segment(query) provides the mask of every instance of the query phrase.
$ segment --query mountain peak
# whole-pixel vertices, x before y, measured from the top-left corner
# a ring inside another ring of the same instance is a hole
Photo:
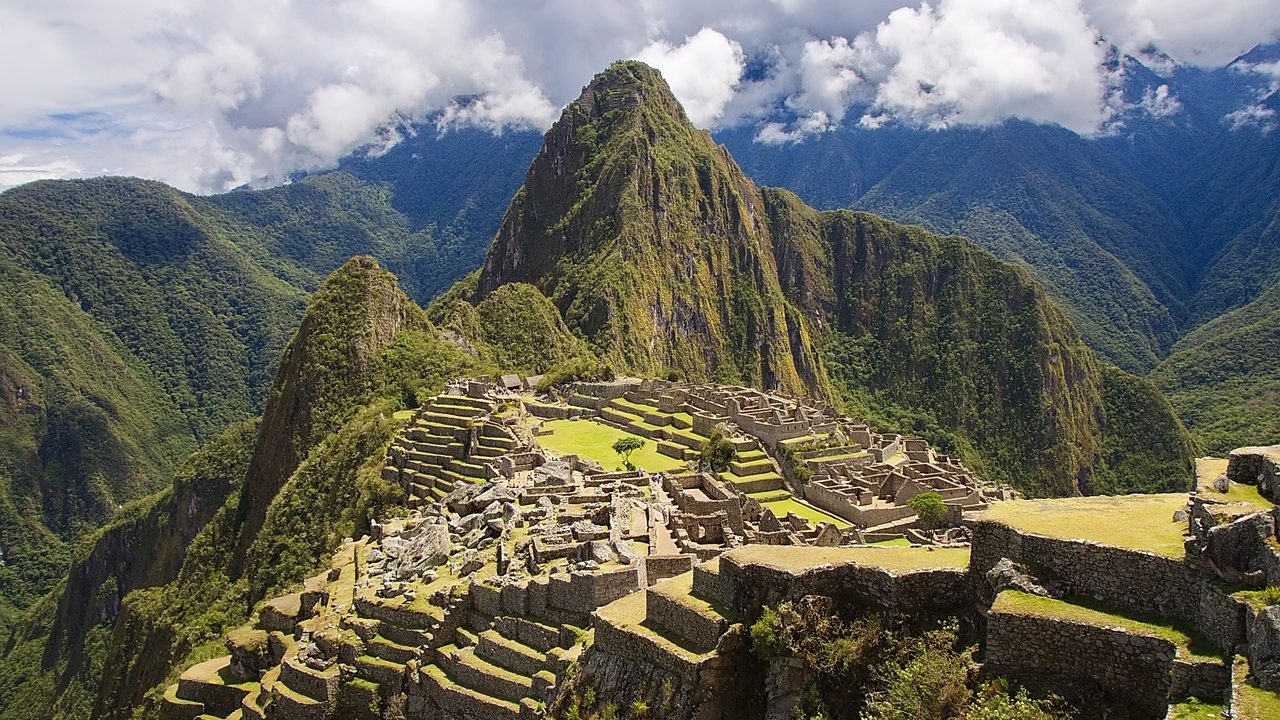
[[[630,112],[647,107],[668,113],[676,119],[688,122],[682,107],[675,97],[666,81],[658,70],[638,60],[617,61],[595,76],[584,88],[579,98],[569,107],[587,112],[591,117],[601,117],[615,111]]]

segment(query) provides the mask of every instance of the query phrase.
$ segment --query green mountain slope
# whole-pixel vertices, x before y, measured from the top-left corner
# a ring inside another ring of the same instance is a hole
[[[821,392],[825,385],[812,340],[778,282],[760,193],[709,135],[693,127],[657,72],[639,63],[623,63],[596,77],[553,127],[505,217],[477,279],[475,299],[482,300],[506,283],[531,283],[553,300],[569,328],[589,341],[598,355],[622,368],[648,374],[680,373],[804,392]]]
[[[30,611],[6,646],[0,669],[0,718],[41,718],[130,717],[134,707],[158,700],[147,692],[227,627],[242,622],[265,594],[291,586],[318,568],[342,537],[364,530],[370,517],[387,517],[402,495],[380,480],[381,461],[398,425],[393,412],[417,403],[418,392],[435,392],[446,379],[491,371],[490,367],[444,339],[399,288],[394,277],[369,257],[357,257],[340,268],[318,289],[280,363],[270,402],[261,422],[238,423],[211,441],[182,466],[170,487],[135,504],[80,546],[67,581]]]
[[[0,399],[0,546],[5,562],[0,569],[0,630],[22,606],[49,590],[67,557],[67,544],[111,517],[121,504],[165,486],[183,457],[227,426],[262,410],[281,350],[298,321],[307,295],[328,273],[354,255],[371,251],[392,265],[412,271],[432,259],[435,246],[428,229],[410,233],[408,220],[390,205],[390,191],[337,171],[279,188],[204,198],[187,195],[159,183],[123,178],[31,183],[0,194]]]
[[[1280,350],[1280,283],[1275,283],[1249,304],[1226,313],[1205,324],[1179,341],[1174,350],[1151,374],[1151,379],[1169,398],[1187,424],[1210,452],[1221,453],[1250,442],[1273,442],[1280,439],[1280,365],[1275,360]]]
[[[689,124],[661,77],[642,63],[618,63],[594,79],[551,130],[512,204],[476,281],[472,300],[481,303],[508,283],[530,283],[544,292],[562,313],[566,324],[618,369],[645,374],[671,369],[692,378],[712,378],[844,398],[866,414],[895,408],[928,419],[921,426],[993,477],[1042,495],[1094,490],[1183,486],[1189,471],[1191,445],[1167,406],[1146,403],[1150,423],[1168,429],[1179,441],[1159,449],[1109,436],[1105,394],[1125,381],[1104,384],[1101,367],[1065,317],[1026,274],[960,238],[942,238],[864,214],[813,211],[788,192],[762,191],[746,179],[726,151]],[[1146,463],[1109,466],[1102,447],[1148,456],[1169,472],[1154,478],[1125,471]]]
[[[1176,337],[1176,323],[1185,316],[1187,257],[1176,244],[1185,235],[1158,199],[1095,146],[1065,130],[1009,123],[989,131],[948,133],[927,140],[857,202],[855,206],[909,222],[918,222],[937,232],[964,234],[1000,257],[1024,265],[1062,304],[1092,347],[1131,371],[1147,371],[1162,357]]]

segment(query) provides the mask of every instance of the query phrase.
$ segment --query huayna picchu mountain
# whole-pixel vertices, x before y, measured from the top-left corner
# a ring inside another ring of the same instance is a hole
[[[845,400],[861,413],[893,422],[911,416],[912,427],[957,451],[990,476],[1038,495],[1185,487],[1193,454],[1189,439],[1168,406],[1147,382],[1104,366],[1086,346],[1061,311],[1026,273],[957,237],[941,237],[864,213],[812,210],[787,191],[760,189],[747,179],[727,151],[691,124],[657,70],[635,61],[618,63],[593,79],[547,134],[477,276],[463,282],[477,303],[507,283],[530,283],[551,298],[567,325],[619,371],[735,382]]]

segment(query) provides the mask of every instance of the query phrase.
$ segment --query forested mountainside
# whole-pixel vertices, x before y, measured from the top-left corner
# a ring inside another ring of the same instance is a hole
[[[155,182],[120,178],[32,183],[0,194],[0,416],[0,630],[7,626],[18,610],[49,590],[65,568],[71,543],[115,514],[122,504],[163,487],[186,455],[231,424],[261,413],[280,352],[297,323],[307,296],[326,274],[356,254],[371,253],[405,276],[408,289],[428,298],[466,272],[456,269],[435,277],[439,248],[429,227],[416,227],[391,205],[390,191],[335,171],[269,190],[196,198]]]
[[[452,378],[498,372],[494,361],[520,356],[527,372],[545,372],[566,359],[590,365],[596,361],[577,338],[554,326],[555,308],[531,286],[508,286],[469,319],[479,343],[463,351],[456,331],[437,328],[373,258],[356,257],[334,272],[313,295],[295,335],[284,350],[262,419],[231,425],[183,463],[169,487],[134,504],[77,546],[68,576],[17,623],[0,657],[0,719],[153,716],[168,673],[220,647],[218,634],[245,621],[259,600],[299,582],[325,560],[342,537],[366,531],[370,519],[391,516],[403,501],[401,490],[380,479],[381,462],[404,409],[414,407]],[[510,333],[514,320],[545,318],[554,325],[536,338],[537,350],[524,350],[527,339]]]

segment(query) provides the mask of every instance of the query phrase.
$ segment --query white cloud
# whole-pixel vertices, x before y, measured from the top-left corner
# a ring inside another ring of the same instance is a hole
[[[699,127],[712,127],[723,114],[738,85],[744,69],[744,56],[741,46],[715,30],[704,27],[678,47],[661,40],[649,44],[636,55],[637,59],[647,63],[660,71],[683,106],[691,121]]]
[[[1222,121],[1235,132],[1247,128],[1255,128],[1266,134],[1276,128],[1276,112],[1262,103],[1266,99],[1280,91],[1280,61],[1260,63],[1237,62],[1231,66],[1234,71],[1261,76],[1265,82],[1255,89],[1255,102],[1249,103],[1225,115]]]
[[[1142,54],[1152,45],[1179,62],[1209,67],[1220,67],[1255,45],[1275,40],[1280,34],[1280,13],[1275,0],[1220,0],[1212,3],[1199,0],[1083,0],[1084,9],[1102,34],[1130,54]]]
[[[1162,84],[1154,88],[1147,87],[1138,106],[1153,118],[1166,118],[1177,114],[1182,108],[1181,102],[1171,94],[1167,84]]]
[[[189,190],[217,191],[245,182],[276,182],[293,170],[325,167],[362,143],[395,140],[394,124],[436,116],[441,129],[473,124],[498,132],[510,127],[546,127],[594,73],[618,58],[641,57],[663,70],[694,121],[705,128],[750,122],[763,142],[791,141],[853,121],[872,126],[895,120],[929,126],[984,124],[1014,117],[1063,125],[1083,133],[1104,126],[1112,113],[1099,36],[1150,59],[1153,44],[1177,60],[1214,66],[1280,33],[1273,0],[1060,0],[703,0],[602,0],[588,5],[572,0],[514,4],[500,0],[215,0],[100,2],[93,0],[45,0],[0,5],[0,155],[23,154],[22,168],[0,174],[0,188],[35,173],[64,174],[130,173],[161,179]],[[1166,112],[1177,99],[1155,93],[1144,107]]]

